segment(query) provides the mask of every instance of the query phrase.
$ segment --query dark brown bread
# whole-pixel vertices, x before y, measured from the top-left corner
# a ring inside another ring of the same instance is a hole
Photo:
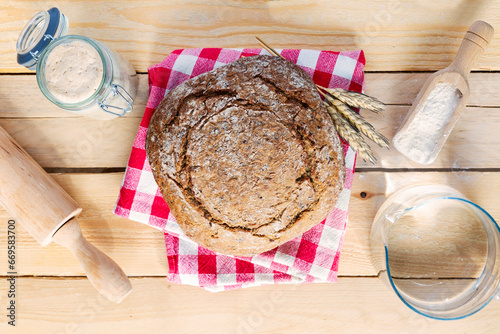
[[[329,117],[310,77],[297,65],[277,57],[265,56],[254,56],[240,59],[228,65],[186,81],[168,93],[151,119],[146,140],[147,155],[156,181],[175,218],[187,236],[204,247],[220,253],[243,256],[251,256],[271,249],[301,234],[322,221],[333,209],[343,185],[345,171],[342,147]]]

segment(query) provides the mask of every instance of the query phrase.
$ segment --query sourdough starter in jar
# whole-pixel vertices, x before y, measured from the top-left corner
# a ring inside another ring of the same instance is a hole
[[[54,49],[48,56],[45,65],[45,79],[47,87],[51,94],[60,102],[72,104],[84,101],[96,93],[103,80],[103,63],[99,54],[93,46],[81,40],[74,40],[74,41],[60,45]]]
[[[59,107],[79,115],[101,120],[107,120],[122,116],[127,112],[131,111],[133,100],[137,92],[137,77],[135,71],[130,63],[111,50],[95,40],[86,37],[69,35],[57,39],[48,46],[40,56],[41,60],[37,64],[37,80],[42,93],[51,101]]]
[[[22,30],[16,43],[17,59],[18,63],[31,70],[36,69],[37,82],[43,94],[58,107],[76,114],[100,120],[107,120],[119,117],[124,115],[132,110],[132,104],[137,93],[138,80],[134,69],[129,62],[104,45],[93,39],[76,35],[66,35],[69,26],[67,18],[54,6],[46,11],[42,11],[34,15]]]

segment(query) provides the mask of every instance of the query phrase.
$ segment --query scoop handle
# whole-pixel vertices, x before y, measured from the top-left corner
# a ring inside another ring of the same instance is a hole
[[[483,21],[475,21],[468,30],[463,39],[461,45],[455,58],[451,65],[449,66],[448,70],[461,73],[466,78],[471,70],[476,60],[481,56],[493,37],[494,31],[493,27],[489,24]]]
[[[107,298],[115,303],[119,303],[131,292],[132,288],[128,278],[118,264],[90,243],[83,237],[79,224],[75,217],[62,226],[53,236],[53,241],[69,249],[74,255],[84,270],[89,280],[98,291]]]

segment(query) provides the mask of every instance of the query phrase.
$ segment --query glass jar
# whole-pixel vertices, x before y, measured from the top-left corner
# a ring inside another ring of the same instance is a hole
[[[66,35],[68,28],[68,19],[56,8],[52,8],[47,11],[43,11],[36,14],[23,29],[17,41],[16,49],[18,56],[18,63],[32,70],[36,69],[37,82],[44,96],[60,108],[79,115],[101,120],[113,119],[124,115],[132,110],[132,104],[137,93],[138,79],[135,71],[130,63],[112,50],[95,40],[84,36]]]

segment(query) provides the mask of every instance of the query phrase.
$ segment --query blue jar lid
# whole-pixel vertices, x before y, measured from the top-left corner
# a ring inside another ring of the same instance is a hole
[[[26,67],[31,70],[35,69],[38,58],[46,46],[53,40],[66,34],[68,29],[68,19],[60,12],[58,8],[54,7],[46,11],[42,11],[36,14],[26,25],[19,36],[16,44],[17,60],[18,64]]]

